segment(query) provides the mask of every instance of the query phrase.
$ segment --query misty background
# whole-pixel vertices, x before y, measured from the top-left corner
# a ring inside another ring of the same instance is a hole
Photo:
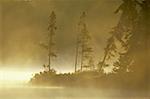
[[[73,71],[74,69],[76,38],[78,31],[78,26],[79,18],[82,12],[86,11],[87,15],[86,22],[87,22],[88,30],[92,36],[92,40],[94,51],[95,66],[103,57],[104,49],[106,41],[109,36],[109,31],[116,25],[118,21],[119,15],[115,15],[114,12],[120,4],[122,0],[0,0],[0,68],[13,68],[24,69],[29,68],[34,70],[37,69],[37,70],[42,69],[42,65],[48,63],[47,60],[48,60],[47,51],[40,46],[40,42],[44,42],[46,38],[48,31],[47,29],[48,25],[48,18],[53,10],[56,14],[57,27],[55,39],[56,43],[56,51],[58,56],[52,63],[52,68],[54,68],[60,72],[64,72]]]

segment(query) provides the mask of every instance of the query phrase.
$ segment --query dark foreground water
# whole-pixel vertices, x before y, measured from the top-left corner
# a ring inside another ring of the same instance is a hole
[[[106,90],[91,88],[66,88],[48,87],[32,87],[26,86],[24,87],[1,87],[0,90],[0,99],[150,99],[150,96],[149,98],[148,94],[142,93],[138,93],[138,94],[133,92],[127,91],[111,90]]]

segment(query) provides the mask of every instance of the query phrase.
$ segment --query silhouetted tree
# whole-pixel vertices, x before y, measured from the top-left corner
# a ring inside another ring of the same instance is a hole
[[[90,69],[92,69],[90,68],[94,65],[91,66],[92,55],[93,49],[90,45],[90,43],[91,37],[87,29],[87,26],[85,21],[86,15],[86,14],[84,11],[80,17],[80,20],[78,25],[79,27],[79,32],[80,32],[78,36],[77,43],[77,49],[75,50],[79,50],[76,52],[76,54],[80,53],[81,59],[81,70],[82,72],[83,68]],[[79,56],[76,56],[76,60],[78,60],[77,57]]]
[[[52,10],[52,12],[49,18],[49,27],[48,28],[49,32],[48,37],[49,37],[48,42],[48,49],[49,55],[48,53],[49,61],[48,65],[49,67],[49,71],[51,68],[51,59],[52,57],[56,57],[56,55],[53,51],[52,49],[54,45],[53,38],[55,34],[56,26],[56,16],[54,12]]]
[[[48,66],[45,66],[44,64],[44,68],[47,67],[48,67],[48,70],[51,71],[51,61],[53,57],[56,57],[56,55],[54,51],[54,47],[55,45],[54,41],[55,31],[57,29],[56,24],[56,16],[53,10],[50,16],[49,15],[49,19],[48,23],[49,23],[48,29],[49,33],[48,31],[47,42],[47,44],[41,43],[40,45],[44,48],[48,50]]]
[[[149,68],[150,60],[149,62],[150,56],[150,2],[149,0],[145,0],[140,3],[141,2],[136,1],[140,6],[141,9],[140,10],[139,14],[138,21],[131,37],[129,42],[130,46],[128,52],[130,56],[133,60],[134,62],[132,66],[131,65],[131,70],[133,71],[136,76],[136,78],[140,81],[149,82],[147,81],[149,77],[148,76]]]
[[[107,60],[108,60],[112,57],[114,57],[114,55],[116,52],[116,48],[115,39],[113,35],[107,40],[107,45],[105,49],[103,50],[105,51],[104,54],[104,58],[102,60],[101,65],[99,65],[100,67],[100,72],[103,67],[104,65],[105,67],[106,61]]]
[[[107,58],[110,59],[112,58],[110,57],[114,57],[121,56],[118,58],[122,58],[124,57],[120,54],[124,54],[122,53],[127,52],[128,48],[128,40],[131,35],[131,31],[132,31],[136,22],[137,18],[136,2],[133,0],[123,0],[123,2],[115,12],[115,13],[119,13],[117,12],[122,11],[122,13],[120,17],[120,19],[116,27],[113,28],[113,31],[109,32],[111,33],[111,37],[108,39],[106,48],[105,49],[104,57],[102,61],[102,65],[101,68],[105,62]],[[116,43],[121,43],[121,46],[123,47],[118,48],[118,44]],[[119,60],[116,64],[120,63],[119,61],[123,59],[119,59]],[[118,50],[121,48],[123,50]],[[116,68],[118,68],[117,66]]]
[[[115,66],[114,71],[117,72],[121,73],[130,72],[134,75],[133,78],[136,82],[137,86],[142,85],[143,88],[148,88],[148,86],[147,86],[149,82],[148,80],[149,78],[149,68],[150,60],[149,62],[150,56],[150,1],[148,0],[143,0],[142,2],[136,1],[135,2],[139,5],[140,9],[139,14],[135,17],[136,20],[132,27],[133,27],[130,31],[127,36],[128,36],[126,41],[125,44],[127,46],[124,46],[126,49],[124,53],[120,53],[120,57],[118,61],[114,63]]]

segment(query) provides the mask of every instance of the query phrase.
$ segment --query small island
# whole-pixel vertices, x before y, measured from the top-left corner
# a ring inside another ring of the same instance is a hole
[[[58,57],[57,56],[54,49],[55,44],[54,42],[55,30],[57,29],[56,24],[56,16],[53,10],[50,16],[48,31],[49,31],[48,35],[47,44],[39,44],[48,51],[48,65],[44,65],[45,70],[39,73],[36,73],[30,81],[29,83],[33,85],[44,86],[51,86],[74,87],[92,87],[104,89],[108,88],[109,89],[117,89],[144,90],[148,90],[150,86],[149,85],[150,81],[149,80],[149,66],[150,52],[149,45],[150,41],[149,41],[150,25],[148,25],[150,21],[150,10],[149,6],[150,2],[146,0],[142,2],[138,2],[137,0],[123,0],[123,2],[118,8],[115,12],[115,14],[121,12],[120,18],[118,24],[114,27],[110,33],[110,37],[106,40],[106,46],[104,49],[104,55],[100,61],[95,66],[93,57],[94,49],[91,43],[91,39],[92,37],[87,28],[86,18],[87,16],[86,12],[83,12],[80,17],[78,25],[79,29],[79,33],[77,34],[76,45],[74,72],[70,73],[57,73],[57,71],[51,67],[52,62],[52,58]],[[106,73],[107,69],[105,68],[113,67],[111,72]]]

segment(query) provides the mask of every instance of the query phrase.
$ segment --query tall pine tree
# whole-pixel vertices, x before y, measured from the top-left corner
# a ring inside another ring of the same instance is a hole
[[[131,69],[133,72],[135,76],[135,79],[139,81],[140,82],[144,83],[147,82],[148,84],[149,75],[149,73],[148,75],[150,68],[149,70],[150,63],[149,58],[150,60],[150,2],[149,0],[145,0],[141,2],[136,1],[137,3],[140,7],[141,8],[139,13],[138,20],[138,21],[134,30],[133,31],[132,37],[131,37],[129,42],[130,46],[129,50],[128,51],[128,52],[130,56],[134,62],[131,67]]]
[[[136,2],[133,0],[123,0],[123,2],[118,8],[115,12],[115,13],[119,13],[117,12],[121,11],[121,15],[118,23],[117,26],[112,29],[114,30],[109,33],[111,33],[111,37],[107,40],[107,45],[105,49],[104,58],[103,58],[101,67],[103,67],[104,63],[105,65],[108,58],[108,60],[114,57],[120,56],[120,58],[124,58],[123,55],[128,49],[128,39],[129,39],[131,35],[131,31],[132,31],[136,22],[137,17]],[[120,68],[121,72],[123,68],[125,72],[127,69],[127,67],[123,65],[119,61],[123,60],[124,59],[120,59],[113,65],[115,66],[114,71],[114,72],[118,72]],[[122,44],[121,45],[121,47],[118,47],[118,43]],[[129,59],[128,61],[130,61]]]
[[[79,59],[81,63],[81,69],[80,69],[81,71],[86,70],[93,70],[94,68],[94,64],[92,55],[93,49],[93,47],[92,49],[90,42],[91,44],[91,38],[90,34],[87,29],[87,26],[85,21],[86,17],[86,13],[84,11],[80,17],[80,20],[78,26],[79,26],[79,30],[80,34],[79,32],[77,40],[76,56],[76,61],[75,68],[78,66],[76,66]],[[80,56],[80,60],[79,58]]]
[[[41,46],[45,48],[48,52],[48,65],[46,65],[48,66],[44,65],[44,68],[48,68],[49,71],[51,71],[52,58],[57,56],[56,55],[54,48],[55,44],[54,40],[55,32],[56,28],[57,30],[56,23],[56,16],[54,11],[52,11],[50,17],[49,15],[48,27],[48,31],[46,43],[47,42],[46,44],[41,43]]]

